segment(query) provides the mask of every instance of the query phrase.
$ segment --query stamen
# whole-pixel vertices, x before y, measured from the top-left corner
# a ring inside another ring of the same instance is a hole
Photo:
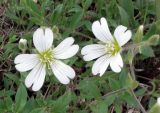
[[[106,43],[106,54],[108,54],[112,56],[115,56],[121,49],[121,48],[116,40],[112,41],[110,41]]]
[[[40,61],[42,64],[46,64],[46,65],[49,69],[50,66],[49,65],[54,59],[53,53],[52,49],[48,49],[47,51],[42,52],[38,54]]]

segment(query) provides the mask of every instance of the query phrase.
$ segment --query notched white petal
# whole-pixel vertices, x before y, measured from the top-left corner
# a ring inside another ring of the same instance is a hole
[[[62,53],[71,47],[74,42],[74,38],[73,37],[69,37],[65,39],[55,48],[54,47],[54,52],[57,54],[61,54]]]
[[[106,60],[106,56],[101,56],[103,57],[98,58],[95,62],[92,67],[92,74],[95,75],[99,74],[100,72],[101,67],[105,60]]]
[[[83,55],[90,54],[88,53],[93,53],[97,51],[98,53],[98,51],[102,51],[103,52],[104,51],[105,53],[105,46],[100,44],[90,44],[92,45],[88,45],[82,48],[81,53]]]
[[[33,84],[32,89],[33,91],[37,91],[40,90],[41,86],[42,87],[45,80],[46,70],[45,69],[45,65],[42,65],[40,69],[37,73],[38,75],[36,79]]]
[[[91,53],[90,53],[83,56],[83,59],[86,61],[90,61],[94,59],[98,58],[106,54],[106,52],[102,51],[96,51]]]
[[[51,48],[53,41],[53,33],[51,29],[49,28],[44,28],[46,29],[40,28],[39,28],[34,32],[33,37],[33,41],[34,45],[39,52],[43,52],[49,49],[50,48]]]
[[[64,72],[65,72],[64,75],[71,79],[73,79],[75,76],[75,71],[72,69],[74,68],[72,68],[68,65],[67,65],[60,61],[57,61],[57,65],[59,65],[60,70]]]
[[[122,46],[128,42],[131,38],[132,34],[130,30],[127,30],[127,27],[120,25],[115,29],[114,35],[120,46]]]
[[[108,41],[112,41],[113,39],[113,38],[109,30],[107,22],[103,17],[101,20],[101,23],[98,21],[93,22],[92,27],[92,31],[96,38],[105,43]]]
[[[46,28],[45,31],[44,39],[45,37],[44,41],[45,40],[44,44],[45,42],[45,49],[47,50],[52,47],[53,39],[54,35],[53,37],[53,33],[51,29],[50,28]]]
[[[109,59],[106,59],[103,63],[101,67],[100,65],[101,69],[100,67],[100,73],[99,71],[100,75],[98,76],[102,76],[104,74],[108,67],[110,62],[109,63]]]
[[[55,61],[51,64],[51,68],[55,76],[60,82],[60,83],[65,84],[69,84],[70,80],[67,76],[65,72],[65,70],[61,70],[61,68],[62,68],[60,63],[58,62],[60,61],[55,60],[57,61]]]
[[[117,73],[119,73],[121,70],[123,66],[123,61],[121,55],[118,53],[117,55],[111,58],[110,62],[110,66],[113,71]]]
[[[39,61],[37,55],[35,54],[21,54],[19,55],[15,58],[14,63],[16,64],[15,67],[18,71],[23,72],[30,70],[35,67],[36,63],[37,65]]]
[[[33,91],[38,91],[42,86],[44,82],[46,73],[45,69],[45,65],[41,65],[40,63],[36,65],[33,69],[27,76],[25,80],[25,83],[26,87],[30,88],[31,86]]]
[[[36,49],[40,52],[44,51],[45,50],[44,37],[44,32],[42,28],[39,28],[34,32],[33,37],[33,42]]]
[[[56,59],[67,59],[72,57],[78,52],[79,48],[79,46],[77,45],[74,45],[70,46],[67,50],[62,52],[59,54],[58,55],[55,51],[54,56]]]
[[[108,26],[107,20],[103,17],[100,19],[101,25],[101,26],[105,32],[107,36],[107,39],[112,40],[113,40],[113,38]]]

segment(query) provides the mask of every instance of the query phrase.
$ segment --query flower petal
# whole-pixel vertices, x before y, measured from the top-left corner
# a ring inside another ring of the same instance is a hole
[[[60,54],[67,50],[67,49],[71,47],[74,42],[74,38],[73,37],[69,37],[65,39],[55,48],[54,47],[54,51],[56,54]]]
[[[33,69],[36,65],[36,63],[37,65],[39,61],[37,55],[35,54],[21,54],[19,55],[15,58],[14,63],[17,65],[15,67],[18,71],[23,72]]]
[[[128,42],[131,38],[132,34],[130,30],[127,30],[127,27],[121,25],[119,26],[115,29],[114,35],[120,46],[122,46]]]
[[[75,76],[75,71],[72,69],[74,68],[72,68],[68,65],[67,65],[62,62],[58,60],[57,59],[55,63],[58,65],[59,70],[62,70],[60,71],[65,72],[64,75],[71,79],[73,79]]]
[[[55,60],[57,61],[54,61],[51,65],[52,70],[57,79],[63,84],[68,84],[70,82],[69,78],[74,78],[75,77],[75,73],[73,69],[65,64],[64,65],[61,61]]]
[[[62,52],[58,52],[58,55],[55,51],[54,56],[56,59],[66,59],[72,57],[78,52],[79,48],[79,46],[77,45],[74,45],[70,46],[67,50]]]
[[[113,40],[113,38],[108,26],[108,24],[105,18],[103,16],[100,21],[101,22],[101,26],[105,32],[107,36],[107,39]]]
[[[99,74],[101,69],[101,67],[106,59],[106,56],[101,56],[103,57],[98,58],[95,62],[92,67],[92,74],[95,75]]]
[[[27,87],[29,87],[27,88],[32,87],[33,92],[34,91],[38,91],[42,86],[44,82],[46,73],[45,69],[45,65],[41,65],[40,63],[36,65],[34,69],[33,67],[33,69],[26,78],[25,81],[26,88]]]
[[[42,28],[39,28],[34,32],[33,37],[33,41],[34,45],[39,52],[40,50],[40,52],[45,50],[44,37],[44,32]]]
[[[52,33],[51,29],[47,28],[45,29],[39,28],[34,32],[33,37],[33,41],[34,45],[39,52],[42,52],[48,50],[50,48],[51,48],[53,41],[53,31]]]
[[[123,61],[121,56],[119,52],[117,55],[111,58],[110,62],[110,66],[113,71],[117,73],[119,73],[120,72],[122,67],[123,67]]]
[[[45,42],[45,46],[46,50],[52,47],[53,40],[54,38],[53,37],[53,33],[51,29],[50,28],[46,28],[45,31],[45,36],[44,34]]]
[[[106,59],[103,63],[101,67],[100,72],[99,71],[100,75],[98,76],[102,76],[105,72],[108,67],[110,62],[109,63],[109,59]]]
[[[42,86],[44,82],[46,73],[45,66],[46,65],[42,65],[39,71],[40,72],[37,72],[38,75],[36,79],[33,84],[32,89],[34,91],[38,91]]]
[[[105,53],[105,46],[100,44],[90,44],[92,45],[88,45],[82,48],[81,53],[82,55],[86,55],[87,54],[96,52],[100,51],[104,51]]]
[[[105,52],[93,52],[95,53],[90,53],[86,55],[83,56],[84,61],[90,61],[97,58],[102,56],[105,55]]]
[[[110,41],[114,40],[113,39],[111,34],[109,30],[107,22],[105,18],[101,18],[101,24],[99,21],[95,21],[92,25],[92,31],[94,34],[96,38],[105,43],[105,42]]]

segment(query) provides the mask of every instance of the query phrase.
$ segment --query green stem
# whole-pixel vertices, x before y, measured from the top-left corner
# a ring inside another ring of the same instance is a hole
[[[130,70],[133,80],[137,79],[136,78],[134,70],[134,65],[133,67],[132,63],[129,63],[130,67]]]
[[[111,95],[122,92],[128,90],[125,88],[121,88],[123,89],[119,89],[115,91],[110,92],[102,96],[102,98],[104,98]]]
[[[93,38],[87,35],[80,32],[74,31],[73,33],[81,36],[89,39],[93,39]]]
[[[130,91],[137,103],[139,107],[143,113],[148,113],[146,111],[136,96],[133,90],[131,88]]]

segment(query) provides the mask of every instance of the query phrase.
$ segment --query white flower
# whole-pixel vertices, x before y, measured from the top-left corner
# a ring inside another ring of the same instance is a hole
[[[68,84],[70,81],[71,78],[72,80],[75,76],[75,71],[69,66],[60,61],[60,59],[67,59],[73,56],[78,52],[80,46],[72,44],[74,43],[74,39],[71,37],[67,38],[61,42],[58,46],[53,49],[52,50],[53,37],[53,33],[50,28],[41,29],[43,28],[39,28],[34,32],[33,37],[33,41],[34,45],[37,50],[37,54],[21,54],[16,57],[14,61],[16,69],[21,72],[23,72],[31,70],[31,71],[27,77],[26,76],[25,83],[26,87],[32,87],[33,92],[34,91],[38,91],[42,86],[44,82],[46,73],[47,72],[46,69],[51,69],[58,80],[63,84]]]
[[[122,46],[127,43],[130,39],[132,34],[130,30],[127,30],[127,27],[120,25],[115,29],[113,37],[109,30],[107,22],[105,18],[101,18],[100,21],[95,21],[92,25],[92,31],[97,39],[101,41],[101,43],[88,45],[82,48],[81,53],[83,56],[84,54],[83,59],[86,61],[90,61],[94,59],[98,58],[93,65],[92,70],[93,75],[101,74],[99,75],[102,76],[110,64],[111,69],[115,72],[120,72],[122,67],[123,67],[123,63],[122,58],[120,54],[121,50],[121,46]]]

